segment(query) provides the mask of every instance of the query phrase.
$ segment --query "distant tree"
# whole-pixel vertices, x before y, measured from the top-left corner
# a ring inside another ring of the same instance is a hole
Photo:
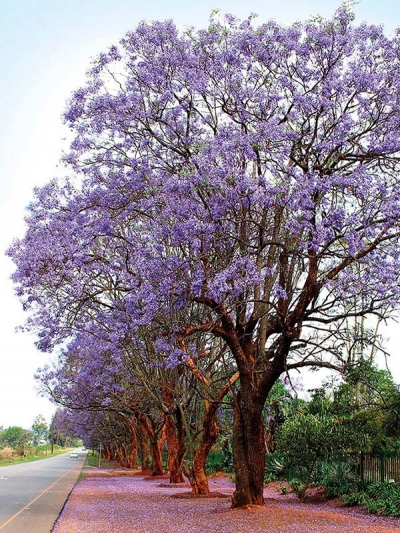
[[[32,432],[21,427],[17,426],[11,426],[2,431],[4,432],[2,434],[3,443],[8,446],[17,451],[20,455],[24,455],[26,446],[32,439]]]
[[[388,371],[380,369],[370,360],[360,359],[357,365],[348,368],[343,377],[343,382],[334,389],[330,409],[332,413],[338,416],[347,417],[354,427],[360,428],[369,435],[373,451],[396,448],[400,448],[400,387],[396,384]]]
[[[36,416],[32,424],[33,445],[37,446],[41,440],[47,440],[47,434],[48,426],[46,421],[43,415],[39,414],[40,415]]]
[[[54,445],[58,445],[64,447],[65,445],[65,437],[61,431],[57,426],[57,418],[61,409],[59,407],[52,416],[49,427],[48,432],[48,439],[51,445],[51,454],[54,450]]]

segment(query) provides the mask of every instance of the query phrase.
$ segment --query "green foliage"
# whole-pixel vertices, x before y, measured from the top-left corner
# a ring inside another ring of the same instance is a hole
[[[321,469],[321,475],[319,479],[319,483],[324,486],[328,497],[338,497],[348,493],[353,490],[357,484],[353,470],[351,465],[343,461],[339,461],[334,463],[323,462]]]
[[[366,484],[358,479],[356,464],[350,463],[341,454],[351,451],[398,451],[400,447],[400,389],[393,381],[389,372],[377,368],[372,361],[359,358],[356,363],[349,367],[343,377],[343,382],[332,381],[313,391],[311,401],[296,404],[286,398],[285,389],[278,383],[269,400],[268,413],[273,421],[267,426],[267,432],[273,427],[274,435],[277,445],[275,452],[266,456],[265,480],[278,479],[287,479],[300,498],[304,499],[308,487],[314,483],[324,487],[328,497],[344,497],[349,504],[364,505],[370,512],[398,516],[397,501],[398,489],[388,484],[385,499],[366,492]]]
[[[365,492],[363,491],[355,490],[355,491],[341,496],[341,500],[345,502],[347,505],[352,506],[365,505],[368,498]]]
[[[119,465],[114,461],[112,460],[110,461],[100,457],[100,461],[98,452],[91,452],[93,453],[88,453],[86,459],[86,466],[93,467],[99,467],[99,462],[102,469],[108,469],[117,468],[115,467]]]
[[[305,405],[305,411],[310,414],[340,418],[343,424],[347,424],[358,435],[359,439],[356,449],[366,451],[394,451],[399,448],[398,443],[400,431],[400,387],[394,383],[389,371],[378,369],[374,363],[361,357],[353,364],[347,368],[343,376],[343,382],[338,385],[336,382],[324,383],[321,388],[312,390],[312,400]]]
[[[324,387],[329,384],[324,384],[326,385],[317,389],[313,389],[309,391],[311,394],[311,400],[307,403],[306,407],[306,411],[308,414],[320,416],[325,416],[332,413],[332,402],[327,389]]]
[[[280,494],[286,495],[288,492],[288,487],[283,484],[281,484],[278,488],[278,490],[282,493]]]
[[[23,448],[23,454],[18,446],[15,450],[4,449],[0,454],[0,463],[2,466],[12,464],[20,463],[25,462],[29,462],[65,453],[66,449],[59,446],[55,445],[52,453],[50,447],[45,445],[41,446],[31,446],[27,445]]]
[[[335,461],[342,452],[352,448],[357,440],[357,435],[353,433],[349,427],[338,419],[332,417],[304,414],[287,420],[280,429],[277,442],[279,451],[285,454],[286,459],[295,483],[300,479],[302,484],[301,489],[295,490],[301,500],[304,500],[306,491],[309,486],[321,478],[321,465],[323,461]]]
[[[46,440],[47,436],[47,432],[48,428],[47,423],[43,415],[39,415],[34,419],[31,430],[32,428],[33,441],[34,445],[38,445],[41,440]]]
[[[373,451],[392,450],[396,449],[396,444],[400,430],[400,392],[399,388],[394,382],[389,372],[377,368],[371,361],[360,359],[357,364],[348,368],[344,376],[344,381],[334,392],[334,396],[331,406],[331,412],[337,416],[346,417],[354,428],[362,429],[369,438],[369,449]]]
[[[224,466],[225,460],[224,455],[220,452],[210,452],[207,458],[206,467],[206,472],[207,474],[214,473],[216,472],[225,470]],[[231,472],[234,469],[232,468]]]
[[[21,427],[17,426],[11,426],[1,432],[1,438],[3,446],[7,446],[15,450],[22,450],[29,443],[32,438],[32,434],[30,431],[26,430]]]
[[[273,454],[267,454],[265,458],[265,471],[267,475],[273,476],[278,479],[282,479],[288,476],[288,469],[289,465],[287,460],[285,454],[279,453],[278,451]]]
[[[293,478],[289,480],[289,484],[292,489],[299,498],[303,500],[304,498],[305,492],[305,488],[306,490],[305,484],[301,479],[297,478]]]
[[[268,396],[264,411],[265,439],[268,454],[275,452],[276,442],[276,434],[279,428],[287,418],[293,417],[299,409],[305,405],[305,402],[296,397],[292,397],[284,384],[280,379],[273,386]]]
[[[356,491],[342,496],[342,500],[346,502],[349,505],[363,505],[366,507],[367,511],[373,514],[391,516],[400,516],[400,486],[397,484],[384,482],[386,483],[373,483],[367,484],[363,490]]]
[[[381,515],[400,516],[400,486],[386,483],[381,483],[378,492],[374,492],[373,494],[367,493],[369,497],[365,503],[368,512],[375,514]]]
[[[271,473],[267,473],[267,471],[264,476],[264,485],[267,485],[271,482],[276,480],[277,479],[275,475]]]
[[[301,415],[295,418],[288,419],[283,425],[279,433],[278,447],[280,451],[284,452],[289,461],[293,464],[297,464],[308,469],[315,466],[318,460],[327,459],[333,459],[338,456],[341,452],[346,451],[352,447],[357,437],[341,420],[331,417],[324,417],[313,415]]]
[[[223,465],[222,470],[225,472],[233,472],[234,470],[233,459],[233,454],[232,445],[231,441],[229,441],[225,440],[222,447],[223,459]]]

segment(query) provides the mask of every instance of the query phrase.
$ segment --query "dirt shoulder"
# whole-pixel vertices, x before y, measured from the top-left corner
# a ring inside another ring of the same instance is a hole
[[[215,494],[208,498],[191,498],[188,484],[170,485],[167,479],[143,477],[140,473],[126,470],[88,472],[73,490],[52,532],[55,533],[233,533],[400,533],[400,521],[396,519],[377,517],[365,514],[362,510],[345,508],[334,502],[312,502],[301,504],[293,494],[280,494],[275,483],[270,485],[264,490],[265,506],[234,510],[230,509],[230,499],[235,487],[225,476],[210,477],[210,489]]]

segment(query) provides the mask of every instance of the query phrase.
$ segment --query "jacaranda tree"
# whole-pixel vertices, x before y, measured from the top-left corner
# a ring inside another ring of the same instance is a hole
[[[179,34],[172,21],[141,24],[95,61],[85,86],[74,93],[64,117],[75,138],[64,160],[76,174],[75,182],[55,183],[38,191],[29,213],[27,235],[9,250],[17,266],[14,278],[25,306],[32,311],[29,323],[39,331],[41,349],[48,349],[85,328],[88,320],[101,326],[113,343],[135,335],[136,328],[154,325],[159,333],[157,349],[170,367],[197,356],[193,340],[200,336],[217,337],[229,348],[240,376],[240,386],[234,390],[233,444],[236,485],[233,507],[263,503],[264,435],[261,413],[270,389],[282,373],[305,366],[343,369],[347,362],[343,355],[341,330],[349,316],[383,315],[399,304],[399,270],[400,38],[387,38],[381,28],[364,24],[355,27],[351,11],[340,7],[331,20],[316,19],[286,27],[271,21],[256,27],[253,20],[211,19],[209,28]]]

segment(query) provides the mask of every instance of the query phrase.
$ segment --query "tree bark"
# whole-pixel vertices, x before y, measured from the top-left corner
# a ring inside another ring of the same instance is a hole
[[[129,446],[129,450],[127,460],[129,469],[130,468],[135,469],[137,468],[138,450],[137,434],[134,426],[133,423],[130,423],[129,426],[130,441]]]
[[[164,424],[161,430],[160,435],[158,441],[158,445],[161,457],[163,457],[163,454],[164,452],[167,439],[166,430],[166,425]]]
[[[157,438],[157,434],[153,427],[153,423],[150,423],[146,416],[141,413],[138,413],[137,417],[143,431],[143,438],[145,433],[146,434],[150,443],[150,453],[152,461],[152,475],[155,476],[163,474],[162,460]]]
[[[256,397],[254,389],[250,395],[248,390],[244,394],[243,387],[237,394],[234,405],[233,446],[233,454],[236,489],[232,501],[232,507],[243,507],[247,505],[263,505],[264,472],[265,466],[265,451],[264,430],[261,418],[262,410],[264,403],[262,397]]]
[[[152,475],[154,476],[163,475],[163,471],[162,462],[160,451],[158,445],[157,438],[154,436],[150,436],[150,452],[152,460]]]
[[[179,459],[179,445],[178,438],[176,434],[176,430],[174,422],[171,415],[166,415],[166,430],[168,450],[168,466],[170,477],[170,483],[183,483],[184,479],[181,462]]]
[[[106,443],[102,443],[102,450],[101,455],[105,460],[110,461],[114,459],[114,454],[112,448],[107,444]]]
[[[206,495],[210,493],[207,475],[206,474],[206,461],[209,453],[213,445],[216,441],[219,433],[219,427],[216,421],[215,413],[219,404],[213,403],[206,405],[206,413],[203,422],[203,432],[201,441],[195,453],[193,463],[191,482],[193,494]]]
[[[150,467],[149,458],[150,452],[149,450],[148,435],[144,428],[143,428],[141,424],[140,425],[140,447],[141,463],[141,467],[142,471],[147,471]]]
[[[116,460],[122,468],[126,466],[126,456],[124,451],[123,446],[120,442],[117,442],[115,445],[115,452]]]

